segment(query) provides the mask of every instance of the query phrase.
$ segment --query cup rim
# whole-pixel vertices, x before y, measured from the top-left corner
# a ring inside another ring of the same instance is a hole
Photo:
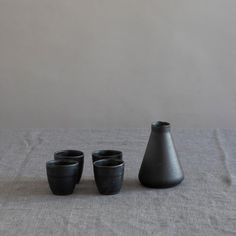
[[[57,151],[54,153],[54,157],[57,157],[55,156],[62,158],[80,158],[84,157],[84,153],[82,151],[74,149],[62,149],[64,150]]]
[[[46,167],[49,168],[69,168],[79,166],[79,163],[76,161],[72,160],[68,160],[62,159],[64,160],[50,160],[46,162]],[[68,163],[64,165],[55,165],[58,163]]]
[[[107,169],[115,168],[119,167],[124,166],[124,162],[123,160],[111,159],[100,159],[102,160],[98,160],[93,163],[94,166],[98,168],[109,168]],[[97,164],[101,163],[104,162],[115,162],[120,164],[112,165],[113,166],[107,165],[99,165]]]
[[[103,149],[99,150],[96,150],[92,152],[92,156],[105,157],[111,157],[119,155],[122,155],[122,151],[111,149]],[[103,154],[105,153],[110,153],[108,154]]]

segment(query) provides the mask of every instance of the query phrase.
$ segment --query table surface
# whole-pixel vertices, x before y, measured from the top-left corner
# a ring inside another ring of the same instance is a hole
[[[13,130],[1,129],[0,134],[0,236],[22,235],[26,236],[71,235],[161,235],[169,236],[174,235],[236,235],[236,130],[218,129],[205,130],[197,129],[173,129],[172,133],[185,174],[185,180],[177,187],[166,189],[148,189],[139,184],[137,177],[149,136],[150,129],[115,129],[109,130],[81,129],[31,129]],[[79,149],[85,152],[85,165],[81,182],[76,188],[73,194],[68,196],[58,196],[52,195],[49,189],[46,177],[45,162],[53,158],[54,151],[68,148]],[[117,149],[123,151],[125,163],[125,172],[123,188],[119,194],[111,196],[99,195],[94,182],[91,158],[91,152],[98,149]]]

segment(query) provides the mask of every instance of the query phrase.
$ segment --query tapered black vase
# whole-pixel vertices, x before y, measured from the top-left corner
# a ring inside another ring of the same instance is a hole
[[[178,159],[177,153],[174,145],[170,130],[170,124],[167,122],[162,122],[160,121],[152,124],[152,128],[149,140],[143,160],[141,166],[139,173],[139,180],[141,184],[147,187],[154,188],[166,188],[175,186],[180,183],[181,183],[184,178],[183,170],[180,163]]]

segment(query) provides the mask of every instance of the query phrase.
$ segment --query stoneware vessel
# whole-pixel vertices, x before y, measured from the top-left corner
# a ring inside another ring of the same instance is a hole
[[[153,123],[151,128],[151,132],[149,140],[143,160],[141,166],[139,173],[139,179],[142,185],[153,188],[166,188],[174,186],[180,183],[184,178],[183,170],[179,161],[173,140],[171,135],[170,128],[170,124],[167,122],[160,122]]]
[[[93,163],[95,180],[99,193],[107,195],[111,195],[119,193],[122,186],[124,173],[124,163],[122,160],[112,159],[104,159],[96,161]]]
[[[79,164],[77,161],[67,160],[51,160],[46,163],[46,168],[49,186],[54,195],[65,195],[72,194],[75,187],[77,181],[78,169]]]
[[[94,162],[98,160],[105,159],[115,159],[122,160],[122,152],[117,150],[97,150],[92,153],[92,158],[93,162]]]
[[[73,160],[78,162],[79,163],[78,168],[77,184],[78,182],[79,184],[82,175],[84,164],[84,153],[82,151],[76,150],[63,150],[54,153],[54,159],[57,160]]]

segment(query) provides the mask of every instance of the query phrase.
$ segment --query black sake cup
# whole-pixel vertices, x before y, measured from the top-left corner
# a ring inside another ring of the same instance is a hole
[[[76,150],[63,150],[54,153],[54,159],[57,160],[70,160],[77,161],[79,164],[78,169],[77,184],[79,183],[82,175],[84,163],[84,155],[82,151]]]
[[[94,162],[93,165],[95,181],[99,192],[106,195],[111,195],[119,193],[120,190],[122,186],[124,173],[124,163],[122,160],[112,159],[102,159],[104,160],[99,160]]]
[[[92,158],[93,162],[98,161],[96,160],[109,159],[115,159],[122,160],[122,152],[117,150],[98,150],[93,152],[92,153]]]
[[[72,194],[76,184],[78,172],[78,169],[79,163],[75,161],[69,160],[51,160],[46,163],[46,168],[49,186],[53,194],[58,195],[67,195]]]

